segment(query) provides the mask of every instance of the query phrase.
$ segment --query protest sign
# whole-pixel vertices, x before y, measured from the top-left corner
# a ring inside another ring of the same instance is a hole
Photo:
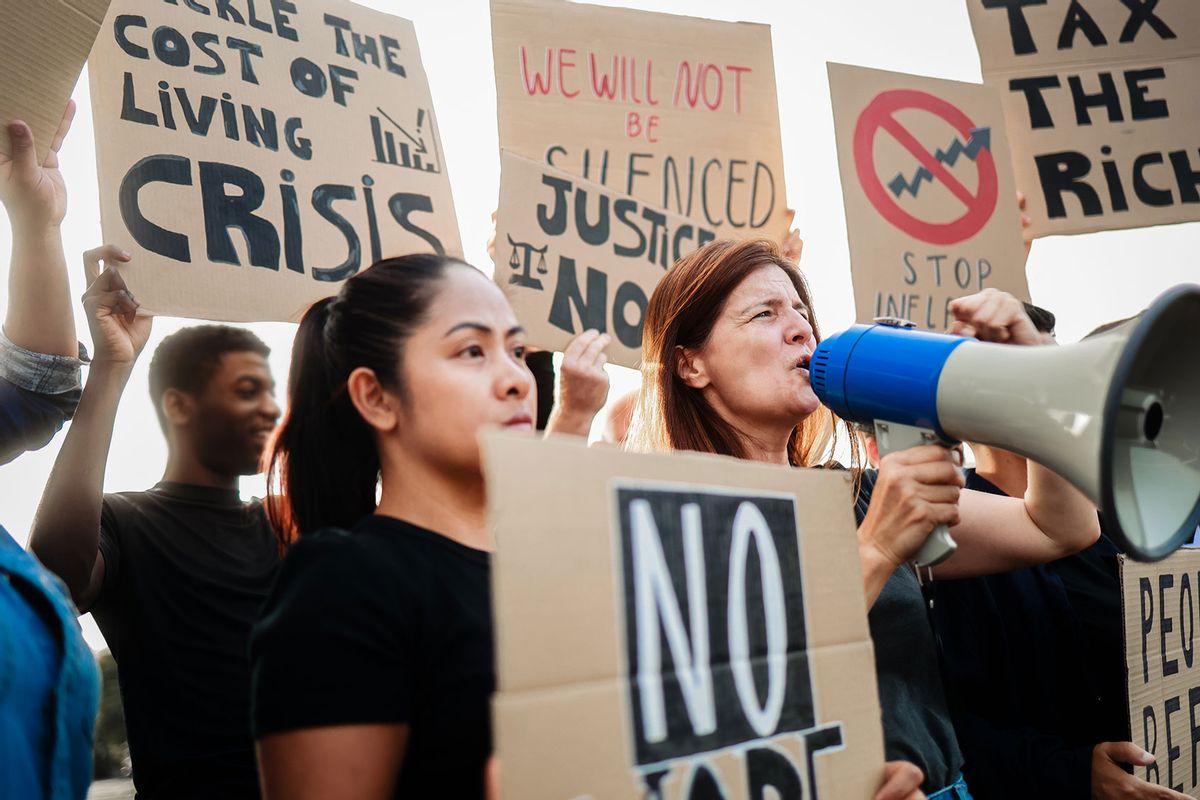
[[[1134,769],[1136,776],[1200,799],[1200,663],[1196,658],[1197,595],[1200,591],[1200,550],[1182,549],[1160,562],[1142,563],[1120,556],[1131,740],[1156,757],[1155,763]]]
[[[877,317],[899,317],[927,330],[946,330],[954,322],[948,304],[954,299],[992,286],[1028,300],[1019,214],[998,93],[988,87],[830,63],[828,69],[851,260],[857,321],[866,323]]]
[[[879,786],[884,762],[878,695],[857,551],[848,472],[800,470],[698,454],[634,454],[562,440],[541,441],[496,432],[484,439],[490,513],[497,543],[493,577],[499,686],[493,707],[503,798],[623,800],[634,797],[817,800],[868,800]]]
[[[337,291],[341,282],[382,257],[429,251],[461,256],[461,246],[436,119],[412,23],[344,0],[301,3],[291,0],[161,3],[114,0],[89,63],[104,237],[135,256],[123,275],[145,310],[156,313],[235,321],[296,319],[311,302]]]
[[[0,0],[0,8],[4,21],[0,31],[0,133],[0,153],[11,153],[6,124],[17,119],[25,120],[33,131],[40,163],[45,159],[67,103],[105,15],[110,0],[48,0],[36,4],[22,0]]]
[[[1200,4],[1187,0],[968,0],[968,9],[980,55],[984,81],[1000,90],[1012,143],[1017,184],[1028,196],[1029,235],[1066,234],[1200,220],[1200,57]]]
[[[538,162],[503,151],[501,157],[501,191],[496,223],[496,269],[494,274],[527,331],[530,344],[548,350],[562,350],[576,335],[590,328],[610,333],[613,340],[606,350],[611,362],[636,369],[640,361],[643,323],[649,298],[665,271],[678,259],[716,237],[715,232],[684,218]]]
[[[701,223],[724,237],[764,236],[778,240],[786,233],[787,219],[780,130],[770,30],[765,24],[733,23],[552,0],[493,0],[491,7],[500,148],[542,162]]]

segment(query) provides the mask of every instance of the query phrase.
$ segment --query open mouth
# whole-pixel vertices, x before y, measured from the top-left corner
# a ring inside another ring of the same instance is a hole
[[[795,369],[802,370],[807,376],[809,366],[811,359],[811,354],[805,354],[795,363]]]

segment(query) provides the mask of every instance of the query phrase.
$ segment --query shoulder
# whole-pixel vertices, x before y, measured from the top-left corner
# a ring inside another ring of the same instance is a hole
[[[406,583],[397,572],[397,563],[387,541],[359,530],[328,528],[303,536],[291,545],[285,554],[279,574],[264,608],[263,620],[268,622],[274,613],[288,613],[288,609],[305,610],[379,607],[383,604],[390,605],[405,594]]]

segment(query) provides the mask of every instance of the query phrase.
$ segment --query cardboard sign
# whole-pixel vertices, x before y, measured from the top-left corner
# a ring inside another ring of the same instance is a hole
[[[769,797],[805,800],[872,797],[882,776],[883,744],[872,646],[867,627],[848,474],[774,467],[722,457],[690,454],[632,454],[565,441],[492,434],[484,442],[490,509],[498,546],[493,572],[499,689],[493,705],[503,797],[532,800],[718,797],[733,800]]]
[[[500,147],[577,175],[709,227],[721,237],[765,237],[779,240],[786,232],[786,199],[770,26],[745,23],[730,23],[554,0],[493,0],[491,4]]]
[[[0,153],[11,153],[6,124],[18,118],[27,122],[33,131],[40,163],[45,159],[67,103],[105,15],[110,0],[49,0],[33,3],[22,0],[3,0],[0,4],[4,20],[0,30],[0,132]]]
[[[562,350],[577,335],[590,328],[613,335],[606,352],[611,362],[636,369],[640,362],[643,324],[650,295],[668,268],[678,259],[717,237],[715,232],[692,221],[540,163],[503,151],[500,202],[497,217],[495,277],[528,333],[530,343],[543,349]]]
[[[173,3],[114,0],[89,64],[104,238],[129,250],[135,259],[122,273],[147,312],[232,321],[297,319],[311,302],[337,291],[341,282],[381,258],[415,252],[442,252],[461,257],[461,245],[436,120],[412,23],[342,0],[300,3],[290,0]]]
[[[1196,658],[1197,597],[1200,593],[1200,550],[1182,549],[1158,563],[1142,563],[1123,557],[1119,558],[1123,601],[1131,740],[1157,757],[1154,765],[1134,768],[1136,776],[1200,799],[1200,689],[1200,659]]]
[[[1028,196],[1027,214],[1033,219],[1030,235],[1066,234],[1200,220],[1200,59],[1200,5],[1192,0],[1003,0],[968,0],[968,9],[980,54],[984,81],[1001,91],[1013,150],[1017,184]]]
[[[864,323],[881,316],[905,318],[928,330],[946,330],[954,321],[948,307],[951,300],[992,286],[1028,300],[1020,222],[1002,113],[996,92],[988,87],[829,63],[828,68],[849,243],[857,320]]]

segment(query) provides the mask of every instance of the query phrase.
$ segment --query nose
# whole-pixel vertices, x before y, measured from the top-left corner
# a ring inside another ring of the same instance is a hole
[[[802,344],[812,337],[813,332],[810,321],[799,311],[795,309],[789,310],[788,325],[786,332],[788,342],[795,344]]]
[[[532,373],[524,360],[513,358],[501,359],[495,384],[497,396],[503,398],[515,397],[517,399],[524,399],[530,395],[534,386],[534,379]]]
[[[273,422],[277,422],[280,417],[282,412],[280,407],[273,394],[269,393],[265,395],[265,402],[262,410],[264,415],[270,418]]]

